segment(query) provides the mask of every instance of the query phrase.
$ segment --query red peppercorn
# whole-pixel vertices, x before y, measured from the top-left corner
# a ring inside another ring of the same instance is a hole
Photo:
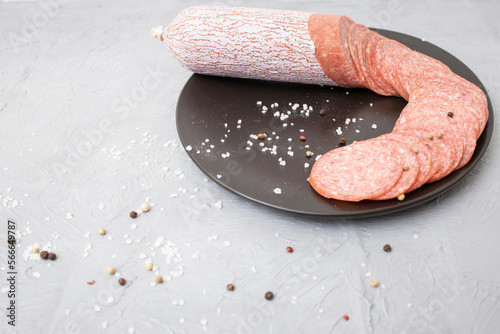
[[[290,253],[293,252],[293,248],[292,247],[288,247],[287,246],[286,251]]]
[[[305,141],[306,139],[307,138],[303,135],[301,135],[300,138],[301,141]]]
[[[349,320],[349,316],[348,315],[344,315],[343,318],[346,322],[347,321]]]

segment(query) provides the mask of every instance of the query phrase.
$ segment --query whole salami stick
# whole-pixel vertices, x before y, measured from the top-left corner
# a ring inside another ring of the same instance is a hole
[[[475,142],[485,127],[489,114],[485,94],[476,86],[455,74],[443,63],[412,50],[398,42],[384,37],[343,15],[319,14],[295,11],[220,6],[198,6],[188,8],[179,14],[166,29],[154,28],[151,33],[164,42],[173,56],[184,67],[196,73],[220,76],[350,87],[368,88],[382,95],[401,96],[409,102],[403,111],[404,119],[396,123],[392,136],[382,136],[328,152],[314,164],[309,180],[312,187],[324,197],[351,201],[392,199],[413,190],[428,182],[434,182],[467,164],[474,150]],[[447,121],[446,117],[454,117],[453,121]],[[430,166],[419,166],[424,163]]]

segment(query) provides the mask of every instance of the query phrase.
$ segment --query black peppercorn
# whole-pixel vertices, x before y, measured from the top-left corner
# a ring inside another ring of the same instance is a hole
[[[40,254],[40,258],[43,259],[47,259],[49,255],[49,252],[45,251],[41,251]]]
[[[387,245],[384,245],[383,250],[386,252],[391,252],[392,248],[389,244],[385,244]]]
[[[136,211],[131,211],[130,214],[131,219],[132,218],[136,218],[138,215]]]
[[[52,260],[52,261],[56,259],[56,254],[51,252],[48,254],[48,259]]]
[[[125,285],[126,284],[126,280],[123,278],[119,278],[118,282],[119,282],[120,285]]]
[[[342,137],[340,137],[339,140],[339,144],[341,145],[345,145],[346,143],[346,138]]]
[[[233,284],[228,284],[226,287],[227,290],[229,291],[233,291],[235,288]]]
[[[269,291],[265,293],[265,298],[268,300],[272,300],[274,298],[274,294],[270,291]]]

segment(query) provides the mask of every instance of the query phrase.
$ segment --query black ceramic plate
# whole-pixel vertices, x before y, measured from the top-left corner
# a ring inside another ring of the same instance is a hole
[[[326,199],[317,194],[308,184],[307,179],[316,156],[338,147],[339,137],[345,137],[348,143],[373,137],[390,132],[406,102],[402,98],[384,97],[365,89],[354,89],[217,77],[194,74],[187,82],[178,100],[176,122],[180,138],[189,155],[202,171],[220,185],[242,196],[265,205],[292,212],[346,218],[374,216],[404,210],[430,200],[450,189],[469,173],[478,162],[488,146],[493,131],[493,111],[489,103],[490,117],[482,136],[478,139],[476,151],[468,165],[437,182],[425,185],[406,196],[406,200],[366,201],[355,203]],[[427,42],[401,33],[374,29],[385,36],[397,40],[413,49],[440,60],[446,64],[455,72],[484,89],[476,75],[465,65],[451,54]],[[264,140],[254,139],[258,133],[266,133],[268,137]],[[290,112],[287,119],[276,118],[275,113],[286,114]],[[310,159],[305,156],[308,150],[315,153]],[[304,104],[313,111],[303,112]],[[326,115],[320,116],[320,109],[326,110]],[[261,112],[264,105],[268,108],[266,113]],[[301,135],[306,136],[306,142],[299,139]],[[342,133],[336,133],[339,127]]]

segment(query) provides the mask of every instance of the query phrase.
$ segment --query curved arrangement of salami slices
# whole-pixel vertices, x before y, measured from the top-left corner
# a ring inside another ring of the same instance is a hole
[[[399,96],[408,101],[391,133],[335,149],[325,154],[314,164],[309,179],[311,186],[324,197],[348,201],[392,199],[412,191],[427,183],[439,180],[468,163],[474,152],[476,143],[487,123],[489,114],[486,96],[481,89],[454,73],[443,63],[411,49],[396,41],[386,38],[343,15],[329,15],[292,11],[231,7],[199,6],[189,8],[180,13],[161,35],[173,56],[185,67],[196,73],[234,77],[365,88],[386,96]]]

